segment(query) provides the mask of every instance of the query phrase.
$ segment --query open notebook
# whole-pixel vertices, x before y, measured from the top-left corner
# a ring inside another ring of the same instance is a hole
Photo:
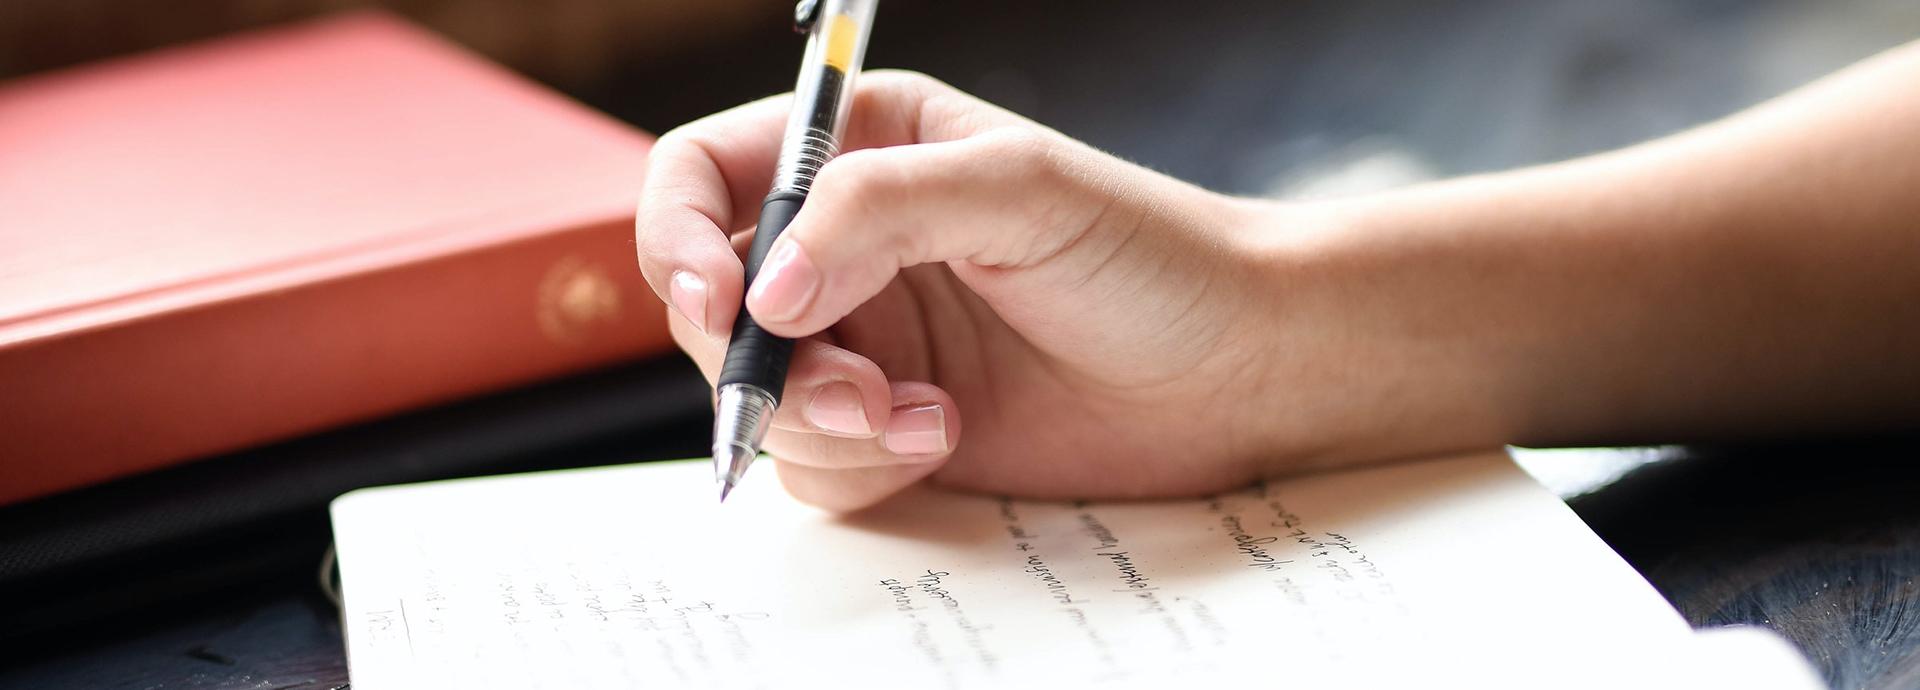
[[[1199,500],[1137,503],[1040,503],[918,489],[867,512],[839,518],[796,503],[766,474],[743,486],[725,506],[715,504],[705,461],[646,464],[367,489],[338,498],[332,510],[345,602],[343,622],[354,688],[870,688],[1277,687],[1661,687],[1818,688],[1805,663],[1779,640],[1756,632],[1697,636],[1659,595],[1547,491],[1498,454],[1308,476]]]

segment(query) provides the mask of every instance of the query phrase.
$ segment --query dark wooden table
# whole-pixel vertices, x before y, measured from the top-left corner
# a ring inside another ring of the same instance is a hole
[[[1646,466],[1571,503],[1583,518],[1667,596],[1696,627],[1751,623],[1777,630],[1802,649],[1837,689],[1920,689],[1920,434],[1899,437],[1815,440],[1689,450],[1673,460]]]
[[[1440,0],[1433,2],[1240,0],[1202,3],[989,0],[964,3],[887,3],[878,22],[870,64],[924,70],[1120,155],[1211,187],[1238,193],[1283,196],[1361,191],[1451,175],[1543,162],[1624,145],[1719,117],[1920,34],[1920,17],[1908,0]],[[1913,438],[1852,438],[1679,451],[1572,499],[1577,511],[1698,625],[1767,624],[1801,645],[1839,688],[1920,688],[1920,467]],[[93,601],[92,614],[0,650],[0,688],[340,688],[347,684],[335,612],[314,583],[327,532],[318,504],[297,507],[203,551],[143,557],[101,577],[104,582],[183,581],[197,586]],[[766,31],[671,62],[630,65],[574,95],[655,132],[737,102],[788,88],[797,47],[774,6]],[[495,469],[681,454],[701,442],[702,419],[638,426],[561,459],[528,457],[486,465]],[[702,406],[698,383],[683,365],[647,375],[676,377],[682,406]],[[485,421],[456,416],[438,432],[489,439]],[[412,426],[398,425],[369,433],[411,439]]]

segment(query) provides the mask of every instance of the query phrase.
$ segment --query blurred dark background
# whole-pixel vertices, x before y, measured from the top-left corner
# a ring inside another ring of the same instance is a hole
[[[1117,154],[1213,188],[1248,194],[1348,191],[1362,179],[1379,185],[1543,162],[1628,144],[1714,119],[1920,35],[1920,4],[1904,0],[1448,0],[1414,3],[1385,0],[1226,0],[1203,3],[984,0],[977,2],[891,2],[880,13],[868,63],[924,71]],[[777,0],[549,0],[538,4],[505,0],[195,0],[157,4],[112,0],[14,0],[0,4],[0,79],[353,8],[383,7],[656,134],[706,113],[789,88],[799,40],[786,28],[791,4]]]
[[[1909,0],[1546,0],[1107,2],[888,2],[880,9],[868,65],[922,70],[1131,160],[1222,191],[1284,197],[1344,194],[1565,158],[1667,134],[1732,112],[1920,35],[1920,4]],[[505,471],[701,455],[708,422],[706,389],[684,361],[643,362],[224,457],[0,511],[0,555],[45,554],[41,575],[0,595],[0,687],[339,688],[346,682],[334,614],[315,584],[328,540],[324,500],[356,486]],[[1738,448],[1677,449],[1609,455],[1562,489],[1583,517],[1698,625],[1767,624],[1799,644],[1838,688],[1920,688],[1920,488],[1919,439],[1816,439]],[[0,79],[353,8],[382,6],[655,134],[713,111],[788,88],[800,43],[788,28],[792,4],[760,0],[634,0],[629,2],[470,0],[175,0],[9,0],[0,3]],[[1538,458],[1562,471],[1584,464]]]

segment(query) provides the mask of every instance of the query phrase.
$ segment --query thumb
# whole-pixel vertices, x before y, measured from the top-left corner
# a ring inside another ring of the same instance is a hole
[[[1082,152],[1064,141],[1035,131],[1009,128],[954,141],[854,151],[824,165],[803,208],[771,248],[745,301],[756,321],[779,336],[799,337],[825,330],[882,290],[903,268],[925,263],[959,261],[1001,269],[1035,265],[1069,246],[1101,216],[1106,202],[1076,162]]]

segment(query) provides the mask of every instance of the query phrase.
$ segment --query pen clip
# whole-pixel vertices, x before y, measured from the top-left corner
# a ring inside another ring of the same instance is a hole
[[[820,10],[820,0],[798,0],[794,14],[794,28],[797,33],[808,33],[817,21]]]

